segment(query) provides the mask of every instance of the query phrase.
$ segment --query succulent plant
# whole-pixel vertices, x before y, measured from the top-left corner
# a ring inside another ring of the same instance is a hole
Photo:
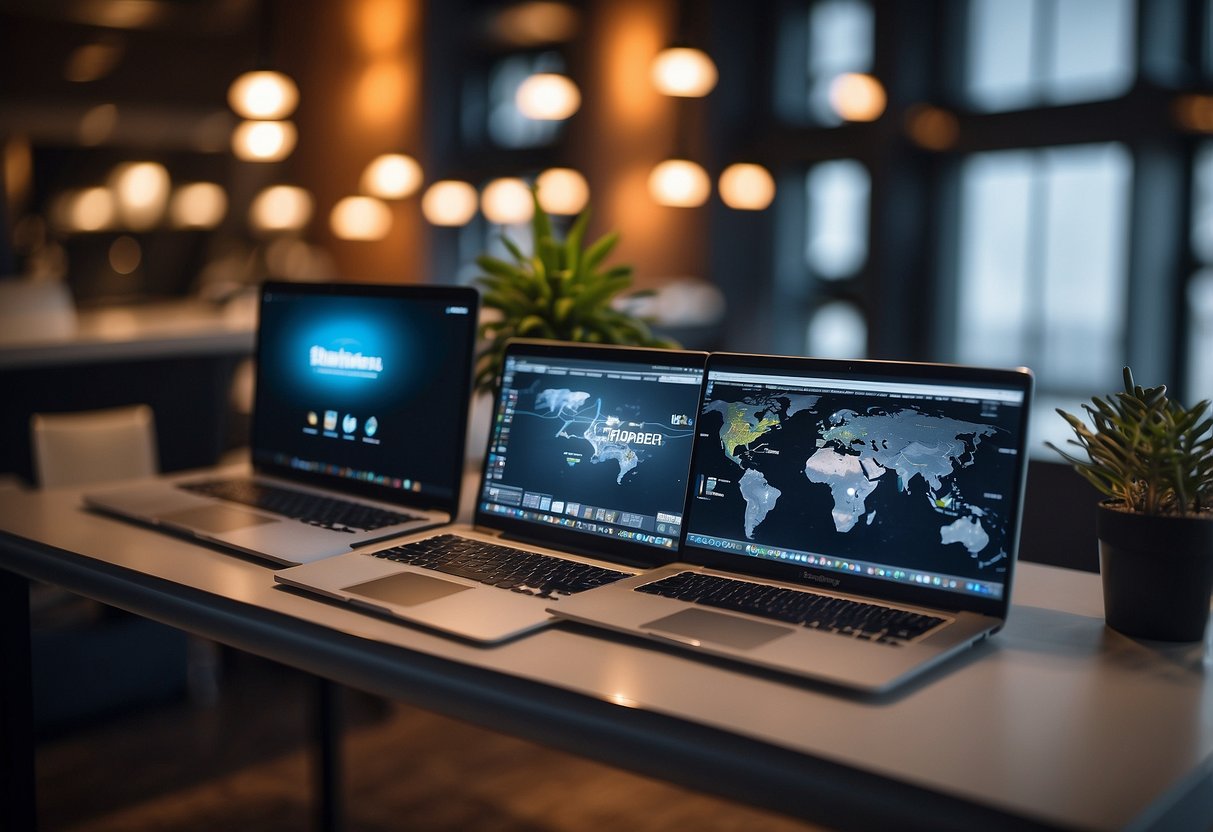
[[[1213,418],[1205,417],[1211,404],[1207,399],[1188,409],[1167,397],[1165,385],[1147,388],[1135,385],[1130,367],[1123,368],[1124,391],[1105,397],[1093,397],[1091,405],[1082,405],[1094,427],[1090,427],[1078,417],[1057,409],[1076,434],[1067,444],[1079,447],[1086,453],[1086,460],[1046,442],[1115,505],[1127,511],[1153,515],[1213,514]]]
[[[478,391],[491,392],[498,376],[506,342],[511,336],[608,344],[665,347],[677,346],[674,342],[654,336],[647,322],[614,307],[613,300],[632,285],[632,267],[627,265],[603,266],[605,260],[620,238],[617,232],[610,232],[583,249],[583,240],[590,216],[588,206],[573,222],[564,240],[557,240],[549,217],[539,203],[537,190],[532,188],[534,253],[527,257],[517,244],[504,235],[502,239],[514,262],[483,255],[475,261],[483,272],[475,281],[484,289],[483,306],[499,311],[501,318],[484,322],[479,333],[484,342],[477,356],[475,384]],[[642,297],[652,291],[633,292],[629,297]]]

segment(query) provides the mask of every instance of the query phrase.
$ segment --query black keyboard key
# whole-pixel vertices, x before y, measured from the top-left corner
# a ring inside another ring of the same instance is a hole
[[[439,535],[369,554],[379,557],[477,581],[489,585],[555,600],[562,596],[576,593],[626,577],[626,573],[579,562],[451,535]]]
[[[706,606],[735,611],[882,643],[896,643],[917,638],[945,621],[941,618],[889,607],[805,591],[690,572],[682,572],[673,576],[637,587],[636,591],[682,600]]]
[[[265,484],[239,479],[181,484],[183,490],[258,508],[327,529],[352,533],[359,531],[370,531],[423,518],[418,516],[378,508],[363,504]]]

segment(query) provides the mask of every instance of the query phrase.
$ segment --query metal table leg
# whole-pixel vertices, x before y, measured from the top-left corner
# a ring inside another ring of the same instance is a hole
[[[16,830],[32,830],[36,828],[35,738],[33,712],[31,670],[29,582],[26,578],[0,569],[0,669],[0,757],[0,828]]]

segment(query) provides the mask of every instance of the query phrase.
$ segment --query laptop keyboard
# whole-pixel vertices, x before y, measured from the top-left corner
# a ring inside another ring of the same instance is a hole
[[[911,640],[944,623],[945,619],[875,604],[871,604],[815,593],[691,572],[682,572],[664,579],[637,587],[637,591],[722,609],[736,611],[875,642],[897,644]]]
[[[448,534],[434,537],[367,554],[464,578],[525,594],[552,600],[609,583],[629,576],[630,574],[574,561]]]
[[[249,480],[218,480],[206,482],[180,484],[181,488],[190,492],[251,506],[282,515],[322,528],[352,533],[377,529],[423,518],[418,516],[381,509],[363,504],[265,484]]]

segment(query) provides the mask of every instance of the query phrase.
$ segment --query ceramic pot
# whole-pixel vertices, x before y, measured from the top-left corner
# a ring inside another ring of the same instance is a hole
[[[1100,505],[1096,516],[1106,624],[1123,634],[1138,638],[1171,641],[1198,641],[1203,639],[1210,613],[1210,602],[1213,591],[1213,515],[1192,517],[1163,517],[1130,513]]]

